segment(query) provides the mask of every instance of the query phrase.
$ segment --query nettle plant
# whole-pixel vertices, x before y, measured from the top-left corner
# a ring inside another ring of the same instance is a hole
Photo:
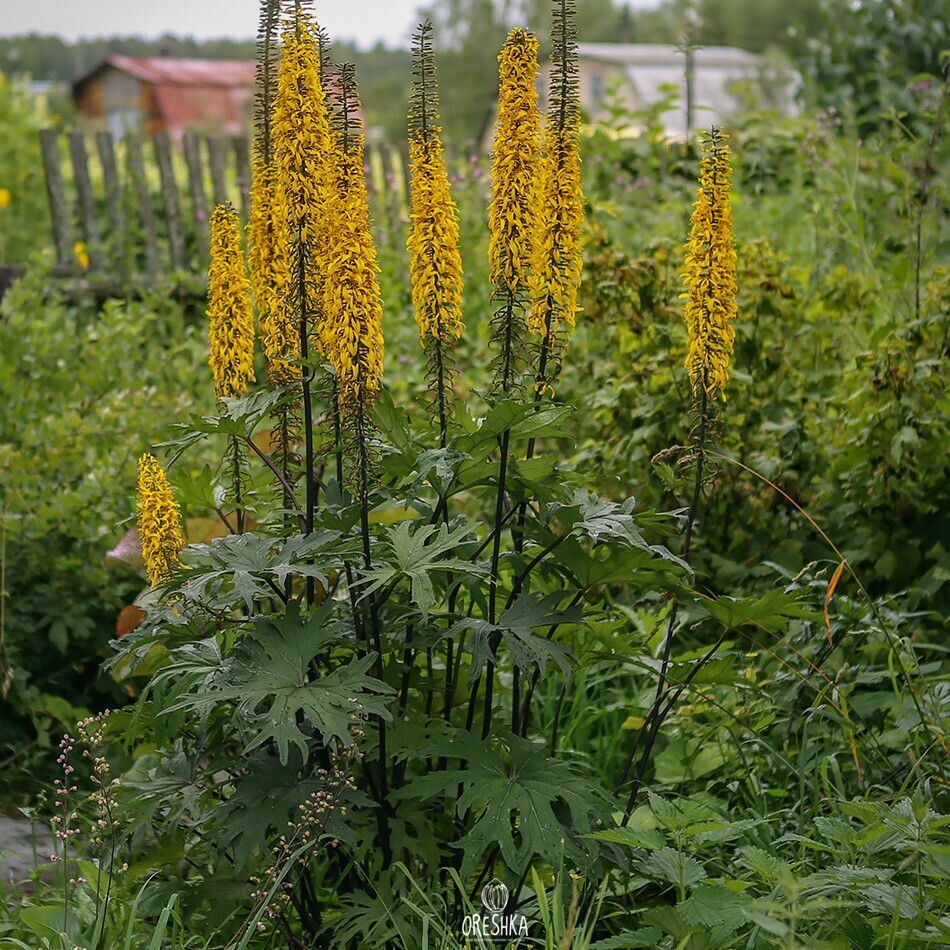
[[[453,350],[464,331],[458,218],[443,160],[431,26],[424,22],[415,36],[410,114],[412,291],[431,395],[428,406],[396,407],[383,388],[383,310],[365,188],[360,110],[352,66],[331,67],[328,43],[305,6],[264,0],[256,142],[246,260],[236,213],[220,206],[213,215],[208,339],[218,414],[181,424],[164,444],[165,465],[148,455],[140,461],[139,530],[152,588],[139,600],[147,615],[113,662],[117,673],[151,677],[134,707],[114,718],[138,756],[122,787],[137,842],[165,866],[187,861],[194,901],[226,895],[256,909],[252,924],[374,946],[417,932],[419,907],[412,887],[443,894],[443,923],[456,928],[471,896],[496,877],[520,900],[529,872],[563,867],[599,878],[611,843],[592,836],[622,813],[579,754],[555,754],[562,702],[579,655],[608,656],[623,618],[610,593],[622,589],[626,603],[658,603],[690,590],[690,566],[655,541],[679,531],[681,516],[634,510],[634,500],[601,500],[585,488],[583,473],[561,471],[559,445],[570,438],[572,409],[554,401],[553,390],[577,308],[583,204],[579,171],[579,109],[572,2],[554,2],[549,103],[545,117],[537,105],[538,39],[523,29],[512,30],[501,52],[489,226],[493,363],[485,369],[485,414],[475,419],[453,396]],[[728,225],[728,151],[714,133],[692,243],[689,367],[697,403],[696,484],[687,524],[695,519],[715,401],[725,384],[730,354],[734,256]],[[669,685],[672,616],[653,707],[620,782],[632,808],[660,725],[679,695]],[[217,513],[229,533],[206,544],[184,545],[179,503]],[[208,440],[225,448],[219,469],[182,464],[187,452]],[[254,310],[267,381],[254,388]],[[316,796],[322,805],[309,831],[305,827]]]

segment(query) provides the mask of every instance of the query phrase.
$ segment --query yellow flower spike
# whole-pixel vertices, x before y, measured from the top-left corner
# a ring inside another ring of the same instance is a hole
[[[254,379],[254,327],[249,293],[250,287],[241,250],[238,216],[230,204],[217,206],[211,217],[211,260],[209,270],[209,364],[213,373],[215,397],[219,398],[243,396]]]
[[[494,294],[516,299],[526,294],[539,226],[537,175],[541,128],[536,86],[538,42],[533,33],[517,28],[510,32],[499,56],[499,105],[491,172],[494,195],[489,209],[490,242],[489,247],[490,277]]]
[[[429,128],[425,139],[415,134],[410,142],[411,182],[411,230],[408,241],[413,300],[421,340],[424,347],[428,338],[446,341],[459,339],[464,329],[462,321],[462,263],[459,248],[459,220],[457,208],[452,198],[438,129]]]
[[[166,581],[174,568],[180,566],[179,553],[185,545],[185,538],[181,526],[180,513],[165,471],[159,462],[150,454],[146,453],[138,461],[138,525],[144,563],[152,586],[157,586]]]
[[[559,329],[563,322],[573,330],[577,309],[577,299],[582,271],[581,236],[584,217],[584,204],[580,168],[580,99],[578,86],[576,8],[572,0],[564,0],[554,9],[548,110],[544,128],[544,150],[540,166],[540,210],[541,224],[532,267],[532,306],[527,323],[529,331],[541,339],[542,343],[538,374],[541,381],[547,376],[549,358],[560,350]]]
[[[10,206],[12,200],[12,195],[9,189],[5,188],[0,188],[0,207]]]
[[[532,308],[528,320],[528,330],[543,339],[556,333],[562,319],[572,330],[575,325],[578,292],[582,273],[581,234],[584,216],[580,169],[579,123],[560,132],[549,122],[546,129],[546,152],[541,162],[541,219],[543,223],[536,248],[532,279]]]
[[[723,397],[728,380],[735,334],[732,322],[737,314],[736,259],[730,201],[730,152],[723,133],[714,127],[704,143],[697,202],[695,201],[689,242],[686,247],[684,280],[686,288],[685,320],[688,332],[689,349],[685,362],[692,386],[694,398],[699,400],[704,392],[708,400]]]
[[[251,209],[248,227],[249,263],[252,287],[256,303],[262,347],[267,361],[267,373],[270,384],[275,387],[299,382],[300,372],[294,363],[300,356],[299,329],[295,316],[288,304],[288,296],[291,285],[291,273],[289,215],[286,202],[276,187],[276,173],[274,168],[257,159],[253,166],[251,192]]]
[[[292,258],[291,275],[298,280],[297,263],[302,256],[305,268],[303,294],[305,298],[304,307],[309,317],[315,317],[321,296],[320,283],[327,233],[326,199],[330,176],[328,165],[331,143],[325,97],[321,78],[320,49],[316,28],[311,15],[300,5],[291,15],[283,29],[283,50],[278,74],[277,91],[271,130],[276,171],[275,198],[287,212],[291,238],[298,258]]]
[[[341,411],[344,419],[351,418],[374,399],[380,387],[383,369],[382,303],[378,279],[379,266],[371,228],[363,163],[363,136],[352,128],[352,116],[357,108],[352,68],[347,66],[341,71],[342,105],[339,130],[333,136],[332,166],[335,170],[334,182],[327,208],[327,218],[335,240],[327,244],[323,286],[323,319],[321,330],[323,350],[336,375]]]

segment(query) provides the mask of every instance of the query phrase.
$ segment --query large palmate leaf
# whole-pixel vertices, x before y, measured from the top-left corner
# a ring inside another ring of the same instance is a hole
[[[583,489],[576,489],[571,493],[569,503],[551,505],[550,516],[556,516],[559,522],[576,536],[586,536],[596,542],[602,540],[615,540],[637,545],[646,546],[639,533],[632,514],[635,503],[635,498],[629,498],[620,503],[602,500]]]
[[[271,740],[276,744],[281,765],[288,763],[291,745],[306,759],[314,733],[318,733],[325,744],[348,744],[352,727],[369,715],[390,719],[386,697],[394,691],[366,673],[376,658],[372,654],[354,659],[314,678],[310,662],[340,635],[331,618],[331,608],[328,604],[309,618],[300,618],[297,605],[291,601],[284,617],[262,619],[235,647],[230,662],[222,668],[221,675],[203,683],[202,688],[192,691],[167,708],[169,712],[184,708],[198,712],[223,703],[234,703],[233,726],[245,737],[245,752],[250,752]]]
[[[425,619],[436,597],[431,575],[434,571],[455,571],[486,575],[487,568],[470,560],[449,556],[460,547],[473,544],[470,525],[462,525],[452,530],[446,525],[427,525],[413,529],[412,522],[402,522],[391,526],[386,539],[387,554],[374,568],[364,573],[360,583],[365,584],[365,596],[406,578],[410,583],[410,595],[413,604],[418,607]]]
[[[215,539],[209,544],[190,545],[185,556],[188,566],[180,592],[184,598],[213,610],[228,610],[242,604],[248,613],[253,613],[256,600],[281,590],[288,576],[310,577],[327,587],[327,571],[341,568],[343,552],[339,545],[331,552],[327,548],[341,537],[339,532],[322,530],[305,536],[294,536],[281,543],[273,539],[250,533],[229,536]],[[322,556],[320,566],[311,562],[318,553]]]
[[[631,547],[614,544],[597,545],[593,551],[571,536],[555,549],[552,556],[563,567],[568,570],[578,586],[586,589],[604,584],[637,582],[644,586],[651,585],[669,586],[671,582],[683,577],[688,570],[681,561],[661,546]]]
[[[665,586],[675,577],[691,576],[692,572],[688,564],[661,545],[651,545],[642,537],[632,512],[636,500],[631,498],[621,503],[605,501],[583,489],[577,489],[570,494],[567,503],[560,502],[549,505],[546,512],[546,520],[558,522],[569,536],[554,549],[554,558],[571,573],[580,586],[585,588],[606,583],[627,582],[637,579],[645,583],[661,583]]]
[[[449,636],[467,629],[473,634],[470,645],[472,659],[470,677],[477,676],[487,660],[493,658],[489,643],[493,634],[497,633],[506,646],[515,664],[524,670],[537,666],[543,676],[549,661],[556,662],[566,677],[570,675],[570,650],[547,636],[534,633],[536,629],[548,629],[563,624],[580,622],[584,613],[578,605],[560,611],[556,605],[566,597],[566,592],[560,591],[543,597],[534,593],[523,593],[501,614],[496,625],[475,617],[464,619],[450,629]]]
[[[595,821],[607,815],[607,797],[586,777],[579,774],[570,763],[548,757],[543,746],[507,733],[491,744],[463,733],[451,742],[437,742],[428,750],[434,755],[465,756],[466,767],[415,778],[397,797],[427,797],[460,785],[464,788],[457,804],[457,814],[471,826],[455,845],[463,854],[461,876],[470,874],[487,851],[496,844],[507,869],[520,874],[536,855],[555,865],[563,855],[582,865],[596,848],[589,836]]]

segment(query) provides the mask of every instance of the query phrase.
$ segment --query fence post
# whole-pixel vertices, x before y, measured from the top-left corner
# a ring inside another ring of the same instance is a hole
[[[250,163],[248,138],[244,136],[236,136],[233,140],[233,150],[237,168],[236,175],[236,180],[239,187],[242,219],[246,222],[249,218],[250,206],[251,167]]]
[[[142,227],[145,249],[145,266],[148,277],[156,277],[160,272],[160,266],[156,217],[148,190],[142,153],[141,141],[135,137],[127,139],[127,164],[135,193]]]
[[[175,183],[169,136],[167,132],[157,132],[154,136],[155,150],[161,177],[163,199],[167,221],[172,268],[178,272],[186,268],[186,254],[183,225],[176,183]]]
[[[129,251],[126,233],[124,212],[122,206],[122,191],[115,154],[113,137],[109,131],[97,131],[95,139],[103,174],[106,207],[110,233],[106,242],[120,266],[122,278],[127,278],[130,270]]]
[[[90,267],[95,271],[99,270],[102,264],[101,239],[96,211],[96,206],[89,174],[88,159],[85,143],[85,137],[81,131],[71,131],[68,136],[74,178],[78,199],[80,215]]]
[[[194,132],[186,132],[183,137],[182,143],[188,169],[190,190],[199,260],[205,266],[209,260],[209,230],[207,201],[202,169],[199,140]]]
[[[67,202],[62,172],[58,142],[58,133],[53,129],[44,129],[39,133],[52,223],[58,263],[65,266],[74,266],[75,262],[73,251],[73,234],[70,209]]]

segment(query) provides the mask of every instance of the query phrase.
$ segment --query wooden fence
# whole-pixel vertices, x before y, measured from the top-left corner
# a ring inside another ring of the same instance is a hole
[[[209,254],[209,214],[214,205],[230,200],[247,221],[250,175],[249,143],[247,136],[202,136],[187,132],[178,145],[164,132],[144,139],[127,138],[117,143],[109,132],[61,132],[49,129],[39,132],[57,262],[56,273],[74,291],[106,295],[130,289],[173,285],[190,292],[204,292]],[[367,183],[380,240],[396,245],[404,243],[408,208],[408,167],[405,153],[388,144],[373,142],[366,149]]]
[[[59,274],[83,278],[89,289],[129,284],[153,285],[173,279],[182,286],[195,282],[207,265],[209,249],[208,219],[210,202],[232,200],[246,217],[250,174],[247,137],[199,137],[192,132],[184,136],[179,150],[166,133],[157,133],[149,139],[128,138],[117,144],[110,133],[102,131],[90,136],[76,130],[65,135],[49,129],[39,132]],[[63,168],[64,137],[69,164]]]

